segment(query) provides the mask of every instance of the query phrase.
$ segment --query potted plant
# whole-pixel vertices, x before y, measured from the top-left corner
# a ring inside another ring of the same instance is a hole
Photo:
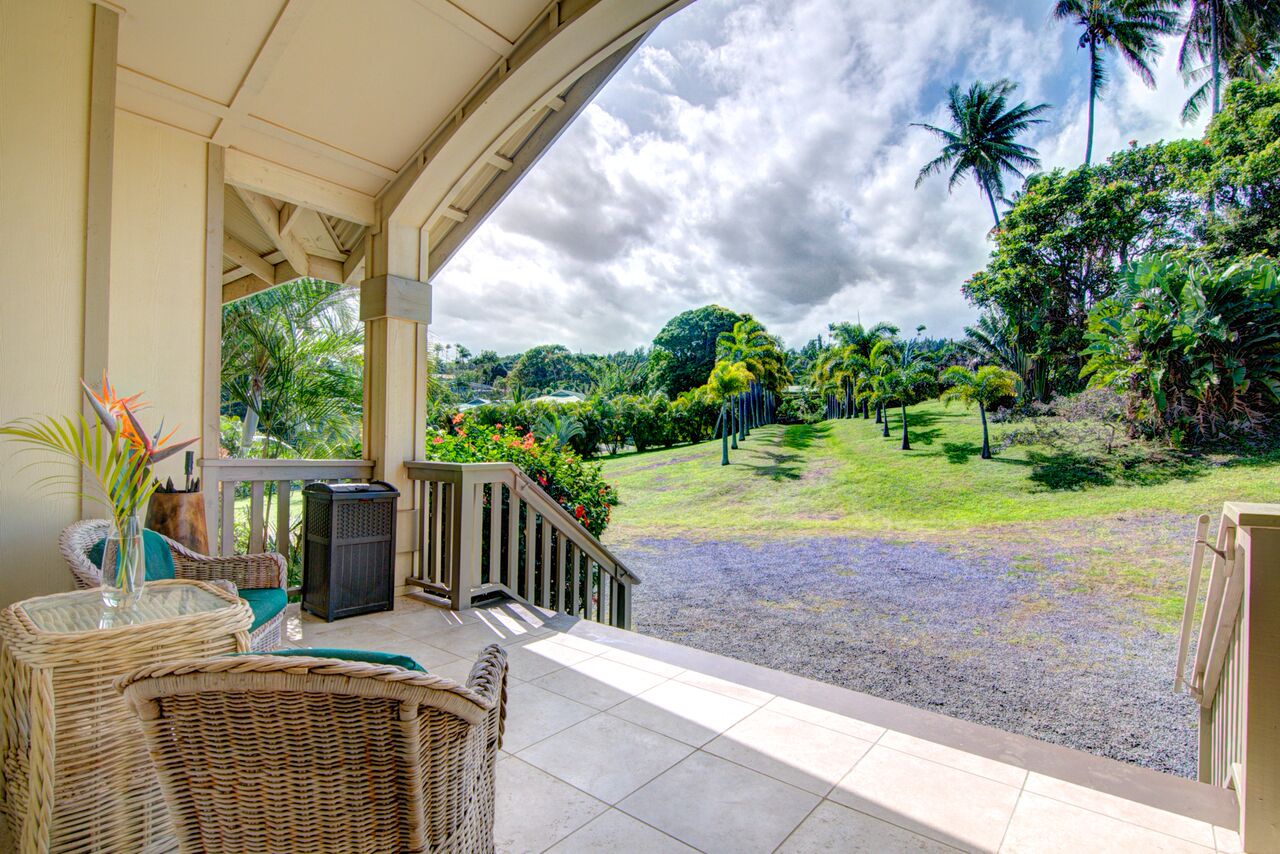
[[[172,434],[147,434],[135,413],[145,407],[140,395],[118,396],[104,372],[101,389],[95,392],[82,381],[82,388],[96,416],[96,421],[82,416],[22,418],[0,427],[0,435],[25,445],[30,450],[52,451],[76,465],[76,471],[47,476],[40,483],[62,488],[67,493],[104,504],[110,511],[113,526],[102,553],[102,595],[104,604],[112,608],[132,605],[141,593],[144,578],[145,556],[139,513],[158,485],[153,476],[153,466],[193,443],[196,438],[169,445]],[[82,489],[81,470],[88,476],[95,491]]]

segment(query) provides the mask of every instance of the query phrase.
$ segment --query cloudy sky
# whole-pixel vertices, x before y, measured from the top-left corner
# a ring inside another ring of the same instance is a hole
[[[751,313],[796,347],[837,320],[891,321],[908,330],[924,322],[932,335],[956,336],[975,315],[959,288],[987,259],[990,210],[970,182],[948,197],[945,177],[913,189],[916,173],[937,152],[933,137],[910,122],[944,123],[941,104],[950,83],[1007,77],[1018,83],[1021,98],[1054,104],[1050,122],[1029,138],[1047,167],[1079,165],[1085,146],[1087,57],[1075,49],[1077,33],[1050,21],[1048,0],[700,0],[660,26],[436,279],[432,339],[506,353],[542,343],[562,343],[577,351],[605,352],[648,344],[667,318],[710,301]],[[1203,128],[1181,125],[1178,116],[1185,94],[1169,43],[1158,69],[1158,88],[1150,91],[1126,68],[1118,68],[1099,111],[1095,158],[1129,144],[1199,134]]]

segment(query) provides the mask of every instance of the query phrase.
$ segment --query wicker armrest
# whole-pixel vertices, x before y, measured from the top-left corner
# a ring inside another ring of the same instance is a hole
[[[221,579],[231,582],[239,589],[249,589],[287,586],[286,560],[280,554],[266,553],[213,557],[197,554],[170,540],[174,561],[176,577],[182,579],[208,581]]]

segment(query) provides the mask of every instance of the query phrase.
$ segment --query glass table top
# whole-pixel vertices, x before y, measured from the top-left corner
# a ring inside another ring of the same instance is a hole
[[[94,588],[38,598],[19,606],[36,627],[44,632],[67,633],[140,625],[173,618],[210,612],[229,607],[231,603],[193,584],[173,583],[145,584],[138,602],[131,607],[109,608],[103,604],[100,591]]]

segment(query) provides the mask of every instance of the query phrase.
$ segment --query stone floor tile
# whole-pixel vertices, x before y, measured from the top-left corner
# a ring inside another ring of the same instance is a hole
[[[1243,854],[1243,845],[1239,834],[1236,830],[1215,826],[1213,830],[1215,839],[1216,849],[1221,854]]]
[[[560,669],[535,680],[535,684],[599,709],[607,709],[647,690],[664,681],[663,677],[622,664],[605,660],[599,657],[593,657],[573,666]]]
[[[704,750],[819,795],[824,795],[849,772],[854,765],[872,746],[870,742],[830,730],[815,724],[770,711],[766,708],[758,710],[704,746]]]
[[[721,694],[672,680],[660,684],[643,693],[612,708],[612,714],[694,746],[703,745],[754,711],[756,706]]]
[[[951,845],[992,852],[998,849],[1019,794],[1018,788],[877,745],[872,748],[828,796],[833,801]]]
[[[606,810],[605,804],[562,781],[514,757],[499,760],[496,767],[495,848],[501,854],[531,854],[543,851],[566,837]]]
[[[596,714],[597,710],[563,696],[528,683],[509,682],[507,714],[502,747],[509,752],[516,753],[544,739],[570,727]]]
[[[619,649],[611,649],[602,656],[607,660],[615,661],[625,664],[665,677],[674,677],[683,672],[684,668],[642,655]]]
[[[704,752],[698,751],[621,802],[619,808],[687,844],[709,853],[749,854],[773,851],[800,823],[820,800],[817,796]]]
[[[773,695],[766,692],[730,681],[691,670],[686,670],[674,677],[682,682],[725,695],[758,706],[762,705],[773,699]]]
[[[518,752],[519,758],[612,805],[673,766],[693,750],[689,746],[607,714],[598,714]]]
[[[890,730],[878,740],[880,745],[956,768],[1016,787],[1021,787],[1028,776],[1025,769],[934,742]]]
[[[776,697],[765,706],[770,710],[822,726],[854,737],[873,742],[879,739],[885,732],[884,728],[850,717],[782,697]]]
[[[1075,854],[1082,851],[1097,854],[1210,854],[1213,849],[1028,791],[1024,791],[1015,810],[1000,854]]]
[[[526,681],[531,681],[566,666],[578,664],[594,655],[585,651],[553,642],[548,638],[538,638],[512,648],[508,652],[509,667],[513,674]]]
[[[822,801],[778,850],[779,854],[815,854],[819,852],[839,852],[843,854],[953,854],[958,850],[923,836],[829,801]]]
[[[1215,848],[1213,826],[1207,823],[1033,772],[1026,781],[1026,790],[1146,828],[1182,838],[1208,848]]]
[[[511,632],[488,623],[476,622],[448,628],[440,632],[424,637],[428,643],[445,650],[459,657],[476,659],[484,647],[496,643],[508,649],[533,639],[536,635],[526,632]]]
[[[610,809],[550,849],[548,854],[630,854],[694,854],[694,850],[667,835],[615,809]]]

